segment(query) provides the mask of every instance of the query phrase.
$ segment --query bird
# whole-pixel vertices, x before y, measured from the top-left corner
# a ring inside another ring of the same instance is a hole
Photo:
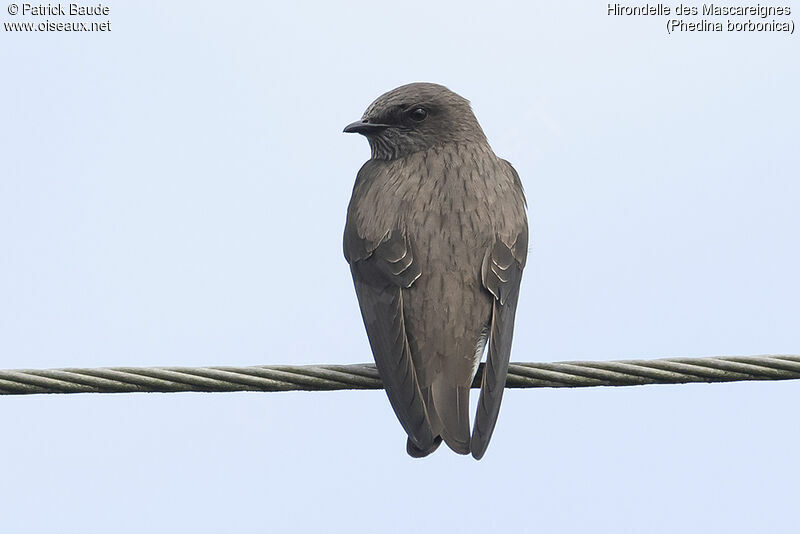
[[[371,157],[358,171],[348,207],[343,240],[344,257],[349,264],[359,305],[376,366],[393,409],[407,435],[406,453],[417,459],[433,453],[443,440],[452,451],[479,459],[484,456],[496,424],[507,376],[521,278],[528,254],[527,204],[519,175],[509,162],[496,156],[474,114],[469,101],[440,84],[417,82],[398,87],[378,97],[367,109],[360,120],[347,125],[343,132],[363,134],[370,145]],[[470,434],[469,393],[485,350],[486,362],[473,428]]]

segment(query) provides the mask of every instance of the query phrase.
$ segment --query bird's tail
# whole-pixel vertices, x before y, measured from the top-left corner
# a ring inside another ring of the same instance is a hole
[[[427,456],[432,453],[438,448],[442,441],[442,437],[438,436],[437,435],[431,445],[423,449],[416,446],[413,441],[409,438],[407,441],[407,452],[411,457],[416,458],[422,458]]]
[[[434,440],[419,447],[410,438],[407,442],[407,453],[414,458],[421,458],[427,456],[435,451],[443,441],[455,452],[461,454],[470,454],[469,396],[469,386],[454,386],[436,381],[432,386],[422,388],[422,393]]]
[[[456,386],[436,381],[431,386],[431,402],[428,407],[429,413],[434,413],[437,424],[435,429],[450,449],[459,454],[469,454],[470,450],[469,394],[469,385],[463,386]]]

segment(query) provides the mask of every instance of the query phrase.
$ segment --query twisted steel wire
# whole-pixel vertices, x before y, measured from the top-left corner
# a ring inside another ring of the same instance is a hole
[[[382,384],[375,366],[371,364],[315,365],[296,366],[282,365],[235,367],[141,367],[77,368],[34,370],[0,370],[0,395],[65,393],[197,392],[266,391],[305,391],[359,389],[381,389]],[[647,360],[588,361],[544,363],[511,363],[505,387],[512,388],[567,387],[624,386],[655,384],[677,384],[697,382],[720,382],[800,379],[800,355],[767,355],[743,357],[670,358]],[[482,363],[471,387],[479,387],[483,369]]]

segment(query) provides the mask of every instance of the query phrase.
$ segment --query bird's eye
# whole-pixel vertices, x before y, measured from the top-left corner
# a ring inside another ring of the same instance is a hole
[[[409,111],[409,115],[412,120],[419,122],[425,120],[428,114],[427,110],[421,107],[415,107]]]

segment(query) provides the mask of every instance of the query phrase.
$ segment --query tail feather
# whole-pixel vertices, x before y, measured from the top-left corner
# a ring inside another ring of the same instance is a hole
[[[433,410],[440,425],[438,431],[446,444],[455,452],[461,454],[470,454],[469,396],[469,385],[463,386],[456,386],[439,382],[435,382],[432,387]]]
[[[416,458],[422,458],[427,456],[432,453],[438,448],[442,441],[442,439],[440,436],[436,436],[434,440],[430,446],[424,449],[418,448],[410,438],[407,441],[407,452],[411,457]]]

